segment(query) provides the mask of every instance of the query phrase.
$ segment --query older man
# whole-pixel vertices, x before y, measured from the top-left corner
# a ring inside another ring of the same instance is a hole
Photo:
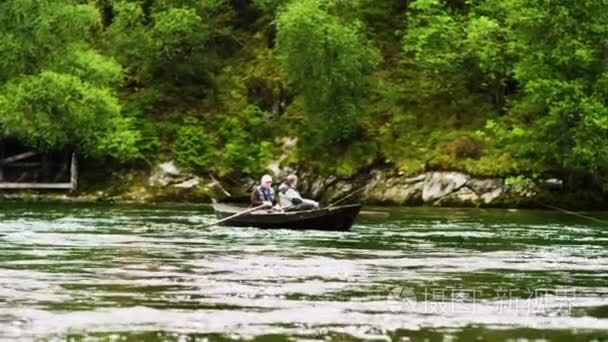
[[[281,207],[289,211],[308,210],[319,209],[319,203],[315,201],[308,199],[304,199],[296,189],[297,187],[298,179],[295,174],[289,174],[279,188],[279,203]]]
[[[271,186],[272,184],[272,177],[269,175],[264,175],[261,179],[260,185],[255,187],[251,194],[251,206],[256,207],[264,204],[264,208],[272,208],[277,202],[276,198],[275,193]]]

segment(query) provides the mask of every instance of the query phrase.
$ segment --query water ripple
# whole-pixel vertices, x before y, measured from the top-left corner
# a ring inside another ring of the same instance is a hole
[[[94,339],[176,340],[201,337],[232,339],[271,336],[315,340],[335,339],[423,340],[438,335],[443,340],[479,338],[490,341],[531,340],[548,335],[551,340],[564,341],[608,338],[608,228],[551,212],[445,209],[376,209],[390,212],[390,218],[361,218],[350,232],[297,231],[222,227],[198,228],[215,219],[209,210],[185,207],[9,205],[0,211],[0,339],[62,339],[70,337]]]

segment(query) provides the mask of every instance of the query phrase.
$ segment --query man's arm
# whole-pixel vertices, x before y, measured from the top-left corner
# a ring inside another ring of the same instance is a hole
[[[297,191],[293,189],[289,189],[286,194],[287,198],[290,200],[293,205],[297,205],[303,202],[301,197],[299,193]]]

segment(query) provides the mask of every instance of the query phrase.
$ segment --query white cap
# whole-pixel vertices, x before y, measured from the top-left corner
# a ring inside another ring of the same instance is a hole
[[[264,175],[261,179],[262,184],[263,183],[268,182],[272,182],[272,177],[269,175],[268,174]]]

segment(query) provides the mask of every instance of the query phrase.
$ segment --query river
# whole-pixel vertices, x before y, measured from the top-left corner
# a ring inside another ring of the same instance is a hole
[[[279,341],[288,340],[517,341],[608,341],[608,225],[551,211],[415,208],[364,208],[377,214],[364,213],[349,232],[290,231],[286,230],[266,231],[252,228],[198,227],[215,220],[209,208],[178,206],[27,204],[3,204],[0,215],[0,340],[130,340],[165,341],[250,339]],[[592,213],[597,218],[608,220],[608,213]]]

